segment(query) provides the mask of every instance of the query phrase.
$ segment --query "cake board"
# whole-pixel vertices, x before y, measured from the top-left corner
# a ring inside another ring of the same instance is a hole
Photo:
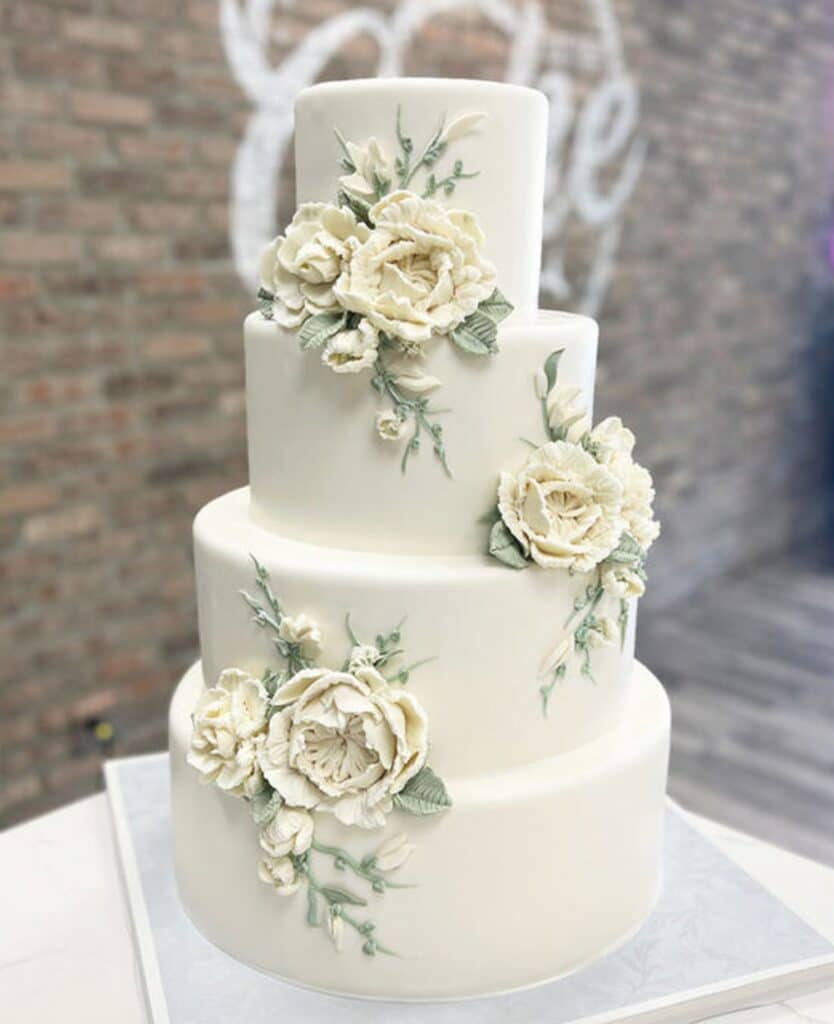
[[[131,913],[149,1019],[155,1024],[216,1024],[244,1020],[249,1024],[272,1024],[276,1019],[334,1024],[382,1024],[389,1021],[426,1024],[512,1021],[563,1024],[692,1020],[805,992],[834,979],[834,946],[705,838],[671,800],[667,809],[663,891],[654,912],[640,931],[622,946],[575,974],[521,991],[463,1002],[403,1003],[349,999],[309,991],[258,972],[232,959],[203,938],[188,918],[178,899],[172,861],[168,754],[157,754],[108,762],[105,773],[121,866]]]

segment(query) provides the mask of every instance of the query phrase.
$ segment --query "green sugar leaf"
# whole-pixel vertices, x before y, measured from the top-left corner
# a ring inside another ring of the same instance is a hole
[[[405,786],[399,793],[394,796],[394,807],[406,813],[419,816],[435,814],[450,807],[452,802],[442,781],[428,766],[424,766]]]
[[[267,826],[283,804],[283,799],[279,793],[267,785],[260,792],[250,799],[250,808],[254,822],[259,828]]]
[[[306,916],[307,922],[310,926],[317,927],[320,923],[320,910],[318,897],[314,889],[308,886],[307,893],[307,914]]]
[[[486,315],[497,324],[506,319],[514,309],[513,305],[506,298],[497,287],[490,297],[480,303],[478,307],[478,311]]]
[[[495,321],[478,309],[462,321],[450,334],[451,340],[465,352],[476,355],[489,355],[497,352],[497,325]]]
[[[321,892],[329,904],[364,906],[367,905],[367,901],[344,888],[332,885],[321,886]]]
[[[334,335],[344,327],[346,319],[345,313],[326,312],[309,317],[299,330],[298,337],[300,347],[305,350],[319,347],[324,344]]]
[[[526,569],[530,564],[512,534],[502,520],[498,520],[492,527],[489,538],[489,554],[510,567],[517,569]]]
[[[544,364],[544,370],[547,381],[547,389],[548,393],[552,390],[556,382],[559,362],[564,351],[563,348],[550,354]]]

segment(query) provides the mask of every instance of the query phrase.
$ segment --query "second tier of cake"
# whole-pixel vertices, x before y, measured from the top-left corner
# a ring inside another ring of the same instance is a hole
[[[346,622],[361,641],[369,643],[398,626],[405,654],[396,667],[421,662],[407,685],[415,688],[431,720],[432,763],[441,774],[470,775],[526,763],[580,746],[618,726],[629,698],[634,640],[634,608],[623,641],[594,650],[592,679],[573,666],[552,692],[545,716],[538,687],[549,677],[550,655],[565,638],[565,624],[586,582],[563,573],[515,572],[486,557],[440,557],[363,554],[290,541],[258,526],[248,514],[248,489],[238,490],[209,503],[195,521],[195,555],[202,660],[208,685],[214,685],[223,669],[237,667],[260,677],[265,668],[279,665],[269,629],[260,628],[240,592],[256,593],[254,558],[264,569],[287,615],[303,614],[320,627],[322,639],[321,663],[339,668],[350,645]]]

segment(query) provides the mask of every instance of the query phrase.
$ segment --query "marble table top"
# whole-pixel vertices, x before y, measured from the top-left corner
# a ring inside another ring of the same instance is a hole
[[[53,1024],[57,1021],[111,1024],[133,1024],[145,1021],[138,964],[133,950],[128,911],[117,866],[109,809],[104,794],[98,794],[0,834],[0,1005],[16,1024]],[[708,837],[826,938],[834,943],[834,871],[711,821],[693,819]],[[822,991],[710,1018],[728,1024],[834,1024],[834,987]]]

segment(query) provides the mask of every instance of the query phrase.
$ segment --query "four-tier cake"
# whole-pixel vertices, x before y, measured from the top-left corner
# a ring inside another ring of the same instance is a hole
[[[194,923],[215,944],[246,963],[300,984],[352,995],[408,999],[462,998],[523,987],[575,970],[625,940],[643,923],[659,892],[670,709],[662,686],[633,656],[636,603],[646,586],[646,553],[658,534],[650,475],[634,458],[634,437],[618,418],[591,420],[598,328],[588,317],[537,310],[547,132],[547,100],[534,89],[484,82],[421,78],[326,83],[301,92],[296,105],[297,212],[262,256],[258,307],[244,326],[250,484],[203,507],[194,525],[201,655],[175,691],[170,722],[175,863],[181,898]]]

